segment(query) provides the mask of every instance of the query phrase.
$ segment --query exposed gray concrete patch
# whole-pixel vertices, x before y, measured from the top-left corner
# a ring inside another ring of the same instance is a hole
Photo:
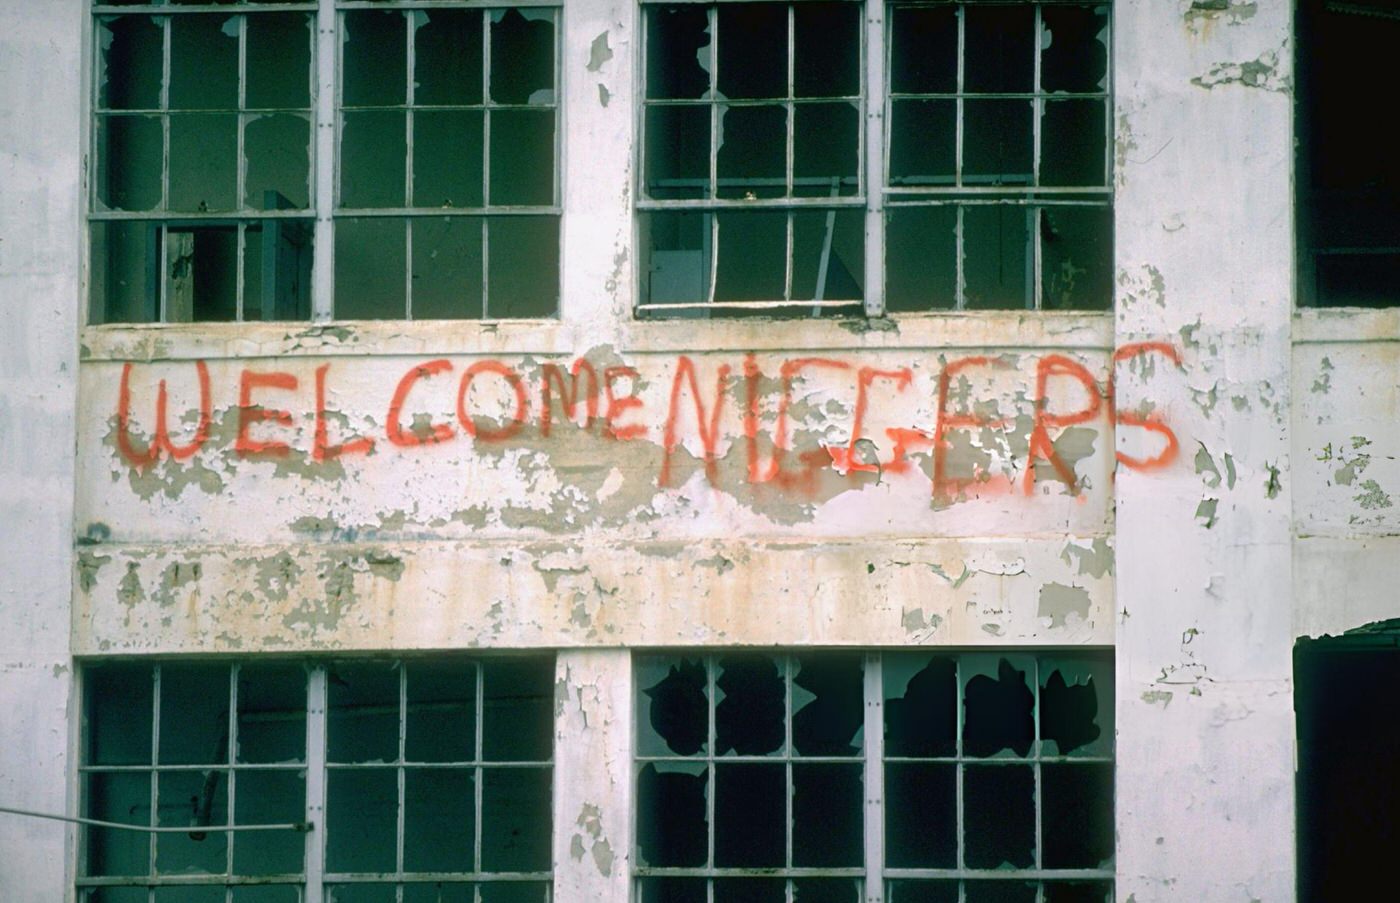
[[[405,569],[405,564],[399,556],[385,552],[372,552],[365,555],[365,559],[373,575],[396,582],[403,576]]]
[[[198,561],[190,562],[175,561],[168,564],[163,570],[153,597],[161,607],[170,607],[178,602],[177,593],[184,587],[192,585],[197,586],[202,574],[202,567]]]
[[[1195,518],[1201,521],[1203,526],[1207,529],[1213,528],[1217,521],[1216,515],[1218,504],[1218,500],[1213,498],[1204,498],[1198,504],[1195,513]]]
[[[97,584],[98,574],[104,566],[112,561],[112,556],[99,555],[86,551],[81,551],[78,555],[78,580],[80,590],[84,593],[90,593]]]
[[[1088,549],[1071,541],[1066,544],[1059,558],[1069,564],[1075,565],[1077,573],[1095,578],[1101,578],[1114,572],[1114,551],[1105,537],[1095,537]]]
[[[1235,63],[1220,63],[1213,66],[1205,75],[1192,78],[1190,83],[1208,90],[1227,85],[1238,84],[1246,87],[1284,93],[1289,90],[1288,80],[1278,73],[1278,54],[1270,50],[1254,60]]]
[[[132,609],[144,599],[144,592],[138,571],[139,565],[135,562],[128,562],[126,572],[118,586],[117,597],[120,603]]]
[[[600,874],[606,877],[611,875],[615,857],[610,842],[603,832],[601,807],[585,802],[576,821],[577,826],[582,829],[583,835],[576,832],[571,840],[570,856],[580,862],[585,854],[583,839],[585,834],[591,841],[590,848],[592,858]]]
[[[1199,475],[1203,475],[1203,482],[1209,488],[1216,488],[1220,486],[1222,481],[1222,475],[1205,445],[1201,443],[1194,459],[1195,472]]]
[[[1161,704],[1164,710],[1168,707],[1174,696],[1173,691],[1163,690],[1151,690],[1142,692],[1141,697],[1142,701],[1150,705]]]
[[[1067,626],[1070,615],[1076,615],[1082,620],[1087,619],[1091,603],[1087,589],[1081,587],[1051,582],[1042,586],[1039,595],[1038,618],[1050,618],[1050,628]]]
[[[1360,484],[1362,492],[1355,496],[1354,500],[1364,509],[1377,510],[1392,507],[1393,503],[1390,496],[1382,490],[1381,486],[1374,479],[1367,479]]]
[[[1316,394],[1327,394],[1331,388],[1331,371],[1335,369],[1328,356],[1323,356],[1320,362],[1318,375],[1312,384],[1311,391]]]
[[[962,573],[955,578],[946,573],[940,565],[936,564],[930,564],[929,567],[936,575],[950,583],[953,589],[957,589],[971,577],[973,573],[973,569],[964,564]]]
[[[1268,475],[1265,485],[1266,497],[1270,499],[1276,498],[1282,490],[1281,475],[1280,469],[1277,465],[1265,462]]]
[[[590,46],[590,52],[589,61],[586,66],[587,70],[595,73],[600,71],[603,65],[613,57],[613,53],[609,45],[609,33],[605,30],[596,36]]]

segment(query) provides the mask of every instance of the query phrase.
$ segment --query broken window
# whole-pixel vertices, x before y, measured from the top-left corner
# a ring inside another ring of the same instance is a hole
[[[558,86],[558,8],[530,6],[484,9],[478,5],[383,3],[372,9],[351,9],[341,12],[340,150],[336,238],[335,315],[342,319],[435,319],[551,317],[557,312],[559,291]]]
[[[647,5],[640,210],[641,311],[676,316],[756,310],[799,315],[850,312],[863,302],[869,312],[992,309],[1103,310],[1112,305],[1111,249],[1109,5],[1103,2],[893,3],[867,25],[860,3],[834,2]],[[867,276],[867,242],[884,251],[868,260],[883,271]],[[872,104],[884,112],[874,127],[866,126]],[[867,84],[885,90],[867,98]]]
[[[306,665],[298,663],[110,663],[85,668],[85,736],[80,768],[84,818],[156,831],[86,826],[78,873],[79,903],[298,903],[313,886],[328,903],[425,903],[435,901],[547,903],[550,885],[553,660],[535,657],[473,661],[455,657]]]
[[[891,903],[998,901],[1104,903],[1113,897],[1112,660],[1105,653],[969,654],[811,652],[792,655],[736,652],[638,656],[636,664],[637,767],[636,886],[640,903],[727,903],[737,901],[820,903],[878,898],[865,890],[873,881]]]
[[[885,308],[890,312],[995,309],[1106,310],[1112,302],[1112,218],[1110,178],[1109,4],[1024,2],[1011,4],[959,3],[891,4],[888,12],[888,163],[885,173]]]
[[[222,0],[169,0],[95,7],[95,83],[90,225],[91,323],[301,320],[329,317],[356,319],[549,317],[558,310],[559,266],[557,6],[390,2],[342,9],[337,0],[230,7]],[[336,255],[322,285],[312,286],[313,256],[319,237],[319,253]],[[335,141],[319,140],[312,123],[336,118]],[[333,21],[336,29],[317,38],[317,21]]]
[[[91,323],[289,320],[311,317],[314,22],[315,4],[291,4],[277,12],[230,13],[208,4],[187,3],[140,12],[96,16],[96,81],[92,198],[90,222]]]
[[[847,0],[832,2],[648,5],[645,9],[646,82],[642,116],[641,311],[701,317],[711,310],[820,313],[860,308],[865,282],[864,94],[861,63],[863,42],[862,6]]]
[[[1297,291],[1299,305],[1325,307],[1379,307],[1400,305],[1400,170],[1389,142],[1376,139],[1377,114],[1384,115],[1374,99],[1393,95],[1400,83],[1391,55],[1400,39],[1400,10],[1389,0],[1299,0],[1296,13],[1296,49],[1295,133],[1297,137],[1296,179]]]
[[[1400,840],[1400,728],[1392,714],[1392,702],[1400,693],[1400,651],[1395,620],[1353,630],[1342,636],[1300,641],[1294,651],[1295,707],[1297,718],[1297,899],[1302,903],[1371,898],[1376,895],[1376,867],[1393,857]]]

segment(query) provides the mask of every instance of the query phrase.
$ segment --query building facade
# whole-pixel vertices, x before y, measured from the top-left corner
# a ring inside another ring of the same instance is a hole
[[[1335,180],[1368,164],[1337,153],[1364,143],[1301,55],[1334,15],[1379,42],[1396,23],[1383,4],[1157,0],[1101,2],[450,2],[160,3],[0,2],[0,485],[7,564],[0,571],[0,807],[167,831],[132,831],[0,813],[0,897],[8,901],[601,901],[1277,901],[1297,899],[1302,847],[1296,706],[1332,704],[1295,683],[1295,644],[1350,632],[1383,640],[1396,611],[1398,311],[1393,176]]]

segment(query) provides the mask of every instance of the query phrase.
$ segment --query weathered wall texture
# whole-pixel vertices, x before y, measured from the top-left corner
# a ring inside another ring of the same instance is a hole
[[[81,47],[85,10],[78,0],[47,3],[0,2],[0,317],[0,545],[5,551],[0,568],[0,805],[62,812],[68,804],[72,669],[69,638],[72,556],[72,515],[79,281],[80,147]],[[66,899],[69,833],[60,823],[26,820],[0,814],[0,898],[12,903],[44,903]]]
[[[1118,189],[1115,205],[1119,292],[1115,307],[1118,343],[1171,334],[1181,343],[1186,379],[1161,386],[1157,397],[1185,437],[1181,465],[1154,476],[1120,472],[1117,487],[1118,895],[1125,900],[1273,901],[1293,898],[1293,718],[1291,706],[1291,521],[1294,480],[1290,464],[1291,196],[1290,3],[1197,3],[1138,0],[1115,4]]]

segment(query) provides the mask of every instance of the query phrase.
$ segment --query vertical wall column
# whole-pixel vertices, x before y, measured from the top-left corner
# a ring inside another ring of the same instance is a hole
[[[0,569],[0,805],[52,813],[71,811],[69,761],[73,673],[69,654],[78,331],[83,300],[80,285],[83,141],[83,50],[88,5],[78,0],[56,0],[44,3],[0,3],[0,274],[0,304],[5,314],[0,336],[0,543],[5,553]],[[67,899],[72,830],[62,823],[0,814],[0,897],[8,903],[42,903]]]
[[[562,238],[562,319],[577,330],[580,351],[597,342],[612,342],[617,331],[631,316],[634,300],[632,245],[633,137],[637,105],[635,64],[640,57],[640,8],[636,0],[570,0],[563,9],[564,37],[562,67],[563,103],[562,168],[564,212]]]
[[[556,903],[629,903],[633,798],[631,771],[633,702],[630,652],[624,649],[561,650],[556,663],[555,715],[554,830],[553,853]]]
[[[1153,410],[1172,426],[1180,453],[1153,472],[1117,471],[1117,899],[1239,901],[1292,899],[1294,880],[1293,717],[1291,704],[1290,337],[1292,304],[1290,3],[1204,3],[1122,0],[1114,5],[1115,27],[1117,344],[1161,342],[1117,364],[1119,411]],[[1165,435],[1121,421],[1116,434],[1119,453],[1153,459],[1166,448]]]

